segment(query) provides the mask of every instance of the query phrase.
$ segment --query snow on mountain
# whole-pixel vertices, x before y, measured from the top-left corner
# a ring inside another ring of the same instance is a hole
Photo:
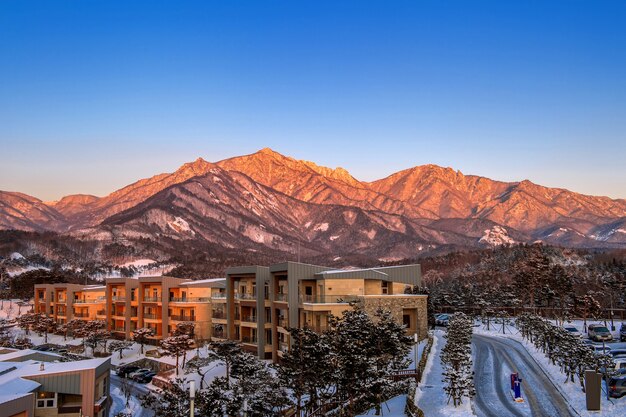
[[[514,244],[515,242],[508,234],[507,230],[500,226],[493,226],[492,228],[484,231],[484,235],[479,239],[479,242],[493,246],[497,246],[505,244]]]

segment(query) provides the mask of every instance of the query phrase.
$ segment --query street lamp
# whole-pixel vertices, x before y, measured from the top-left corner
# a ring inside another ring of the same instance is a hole
[[[414,363],[415,369],[417,372],[418,364],[417,360],[418,354],[418,333],[415,333],[414,336]]]
[[[195,412],[194,408],[195,392],[195,381],[190,381],[189,390],[190,388],[190,417],[194,417],[194,412]]]

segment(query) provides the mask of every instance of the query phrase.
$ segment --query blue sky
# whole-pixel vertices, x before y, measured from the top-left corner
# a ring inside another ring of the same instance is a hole
[[[500,180],[514,181],[526,178],[543,185],[565,187],[582,193],[626,198],[626,2],[538,1],[379,1],[227,1],[54,1],[2,0],[0,10],[0,189],[24,192],[49,201],[70,193],[106,194],[140,178],[171,170],[200,156],[211,162],[269,147],[288,155],[333,167],[341,165],[359,179],[373,180],[414,165],[433,163]]]

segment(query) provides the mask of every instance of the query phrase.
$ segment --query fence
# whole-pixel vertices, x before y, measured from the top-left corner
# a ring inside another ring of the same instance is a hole
[[[410,385],[406,400],[405,410],[405,414],[412,417],[425,417],[423,412],[415,403],[415,394],[417,386],[421,381],[423,374],[433,343],[433,336],[429,334],[427,344],[424,349],[417,368],[418,373],[418,377],[415,384]]]

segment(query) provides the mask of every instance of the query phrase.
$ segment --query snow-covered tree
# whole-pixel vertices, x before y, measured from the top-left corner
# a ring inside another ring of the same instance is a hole
[[[55,331],[58,326],[58,323],[54,319],[43,314],[37,314],[34,321],[31,325],[31,328],[39,334],[44,336],[44,343],[48,343],[48,334]]]
[[[161,346],[168,356],[176,357],[176,376],[179,372],[179,360],[180,356],[185,354],[187,350],[191,349],[192,341],[188,335],[182,335],[178,336],[173,336],[166,338],[161,341]]]
[[[148,342],[149,338],[154,335],[154,330],[151,328],[143,327],[132,331],[132,339],[140,345],[140,353],[143,354],[144,352],[144,345]]]
[[[26,335],[29,335],[29,333],[32,327],[36,321],[38,317],[38,315],[33,313],[27,313],[25,314],[20,316],[16,318],[18,326],[19,327],[23,330],[25,331]]]
[[[116,341],[111,341],[109,344],[108,349],[110,353],[119,352],[119,358],[122,359],[123,355],[123,351],[126,350],[131,349],[133,344],[132,342],[123,340],[114,340]]]
[[[442,349],[441,360],[444,366],[443,377],[446,384],[444,390],[448,397],[448,401],[452,400],[455,407],[461,404],[465,397],[472,398],[475,394],[475,390],[473,378],[471,347],[471,339],[473,327],[473,320],[462,313],[456,313],[450,318],[447,335],[445,336],[447,340],[446,346]]]
[[[202,389],[204,388],[204,382],[206,374],[211,370],[215,368],[215,366],[209,367],[213,364],[218,360],[217,356],[213,352],[209,356],[205,357],[197,356],[187,361],[185,368],[189,370],[194,371],[200,376],[200,384],[199,388]]]
[[[230,383],[230,379],[231,369],[234,361],[236,357],[242,353],[242,349],[240,345],[236,342],[227,340],[228,341],[211,342],[209,346],[210,348],[216,355],[219,360],[224,363],[226,370],[226,379],[227,387]]]

